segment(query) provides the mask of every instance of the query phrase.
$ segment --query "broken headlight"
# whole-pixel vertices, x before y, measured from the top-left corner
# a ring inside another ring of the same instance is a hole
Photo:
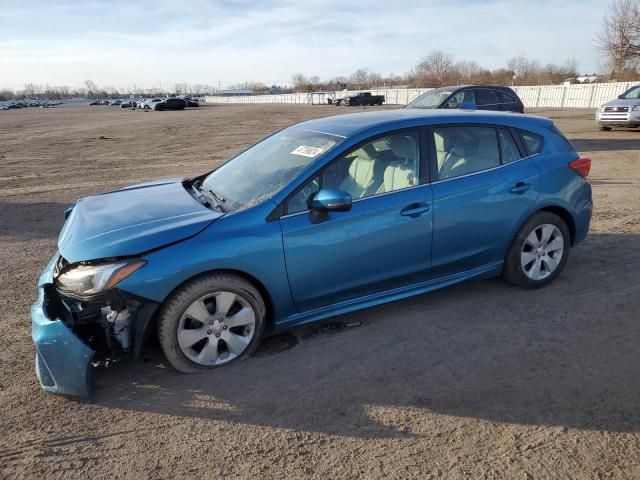
[[[138,260],[126,261],[122,261],[90,265],[80,265],[74,266],[62,271],[56,280],[56,287],[63,292],[67,292],[79,295],[94,295],[112,288],[146,264],[145,260]]]

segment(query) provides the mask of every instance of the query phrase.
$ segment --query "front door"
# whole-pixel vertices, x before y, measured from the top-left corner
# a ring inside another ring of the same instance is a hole
[[[420,144],[418,131],[403,131],[367,142],[335,160],[288,200],[287,214],[280,219],[287,270],[293,299],[300,312],[421,281],[428,278],[431,260],[432,212],[432,193],[430,184],[420,184]],[[320,188],[338,188],[351,194],[353,201],[351,210],[346,212],[330,212],[322,222],[314,223],[307,207],[307,199]]]

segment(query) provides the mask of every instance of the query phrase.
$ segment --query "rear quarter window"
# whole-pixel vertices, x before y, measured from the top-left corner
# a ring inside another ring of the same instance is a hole
[[[500,91],[498,93],[500,100],[501,103],[516,103],[518,102],[515,97],[510,94],[506,92]]]
[[[527,155],[533,155],[541,152],[544,146],[544,138],[540,135],[528,131],[520,130],[519,134],[524,145],[527,151]]]

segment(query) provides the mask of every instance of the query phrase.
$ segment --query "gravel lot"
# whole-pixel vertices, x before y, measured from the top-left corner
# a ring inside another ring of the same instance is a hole
[[[266,341],[256,356],[232,368],[193,376],[178,375],[164,363],[158,346],[150,345],[144,360],[124,362],[96,371],[96,403],[82,403],[44,394],[36,381],[28,309],[34,298],[38,274],[54,251],[65,208],[76,198],[160,177],[183,176],[207,170],[272,131],[302,120],[346,111],[330,106],[210,106],[183,112],[132,112],[121,108],[73,106],[0,112],[0,312],[0,478],[142,479],[147,478],[404,478],[439,479],[640,478],[640,131],[599,132],[588,110],[545,110],[537,113],[552,117],[582,153],[591,156],[595,209],[589,240],[572,251],[566,270],[549,288],[526,292],[495,279],[471,283],[345,316]]]

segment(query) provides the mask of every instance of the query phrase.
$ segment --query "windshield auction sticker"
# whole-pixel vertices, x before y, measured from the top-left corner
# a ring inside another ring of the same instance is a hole
[[[314,157],[318,155],[323,152],[323,149],[321,148],[309,146],[299,146],[291,152],[291,154],[303,156],[308,157]]]

